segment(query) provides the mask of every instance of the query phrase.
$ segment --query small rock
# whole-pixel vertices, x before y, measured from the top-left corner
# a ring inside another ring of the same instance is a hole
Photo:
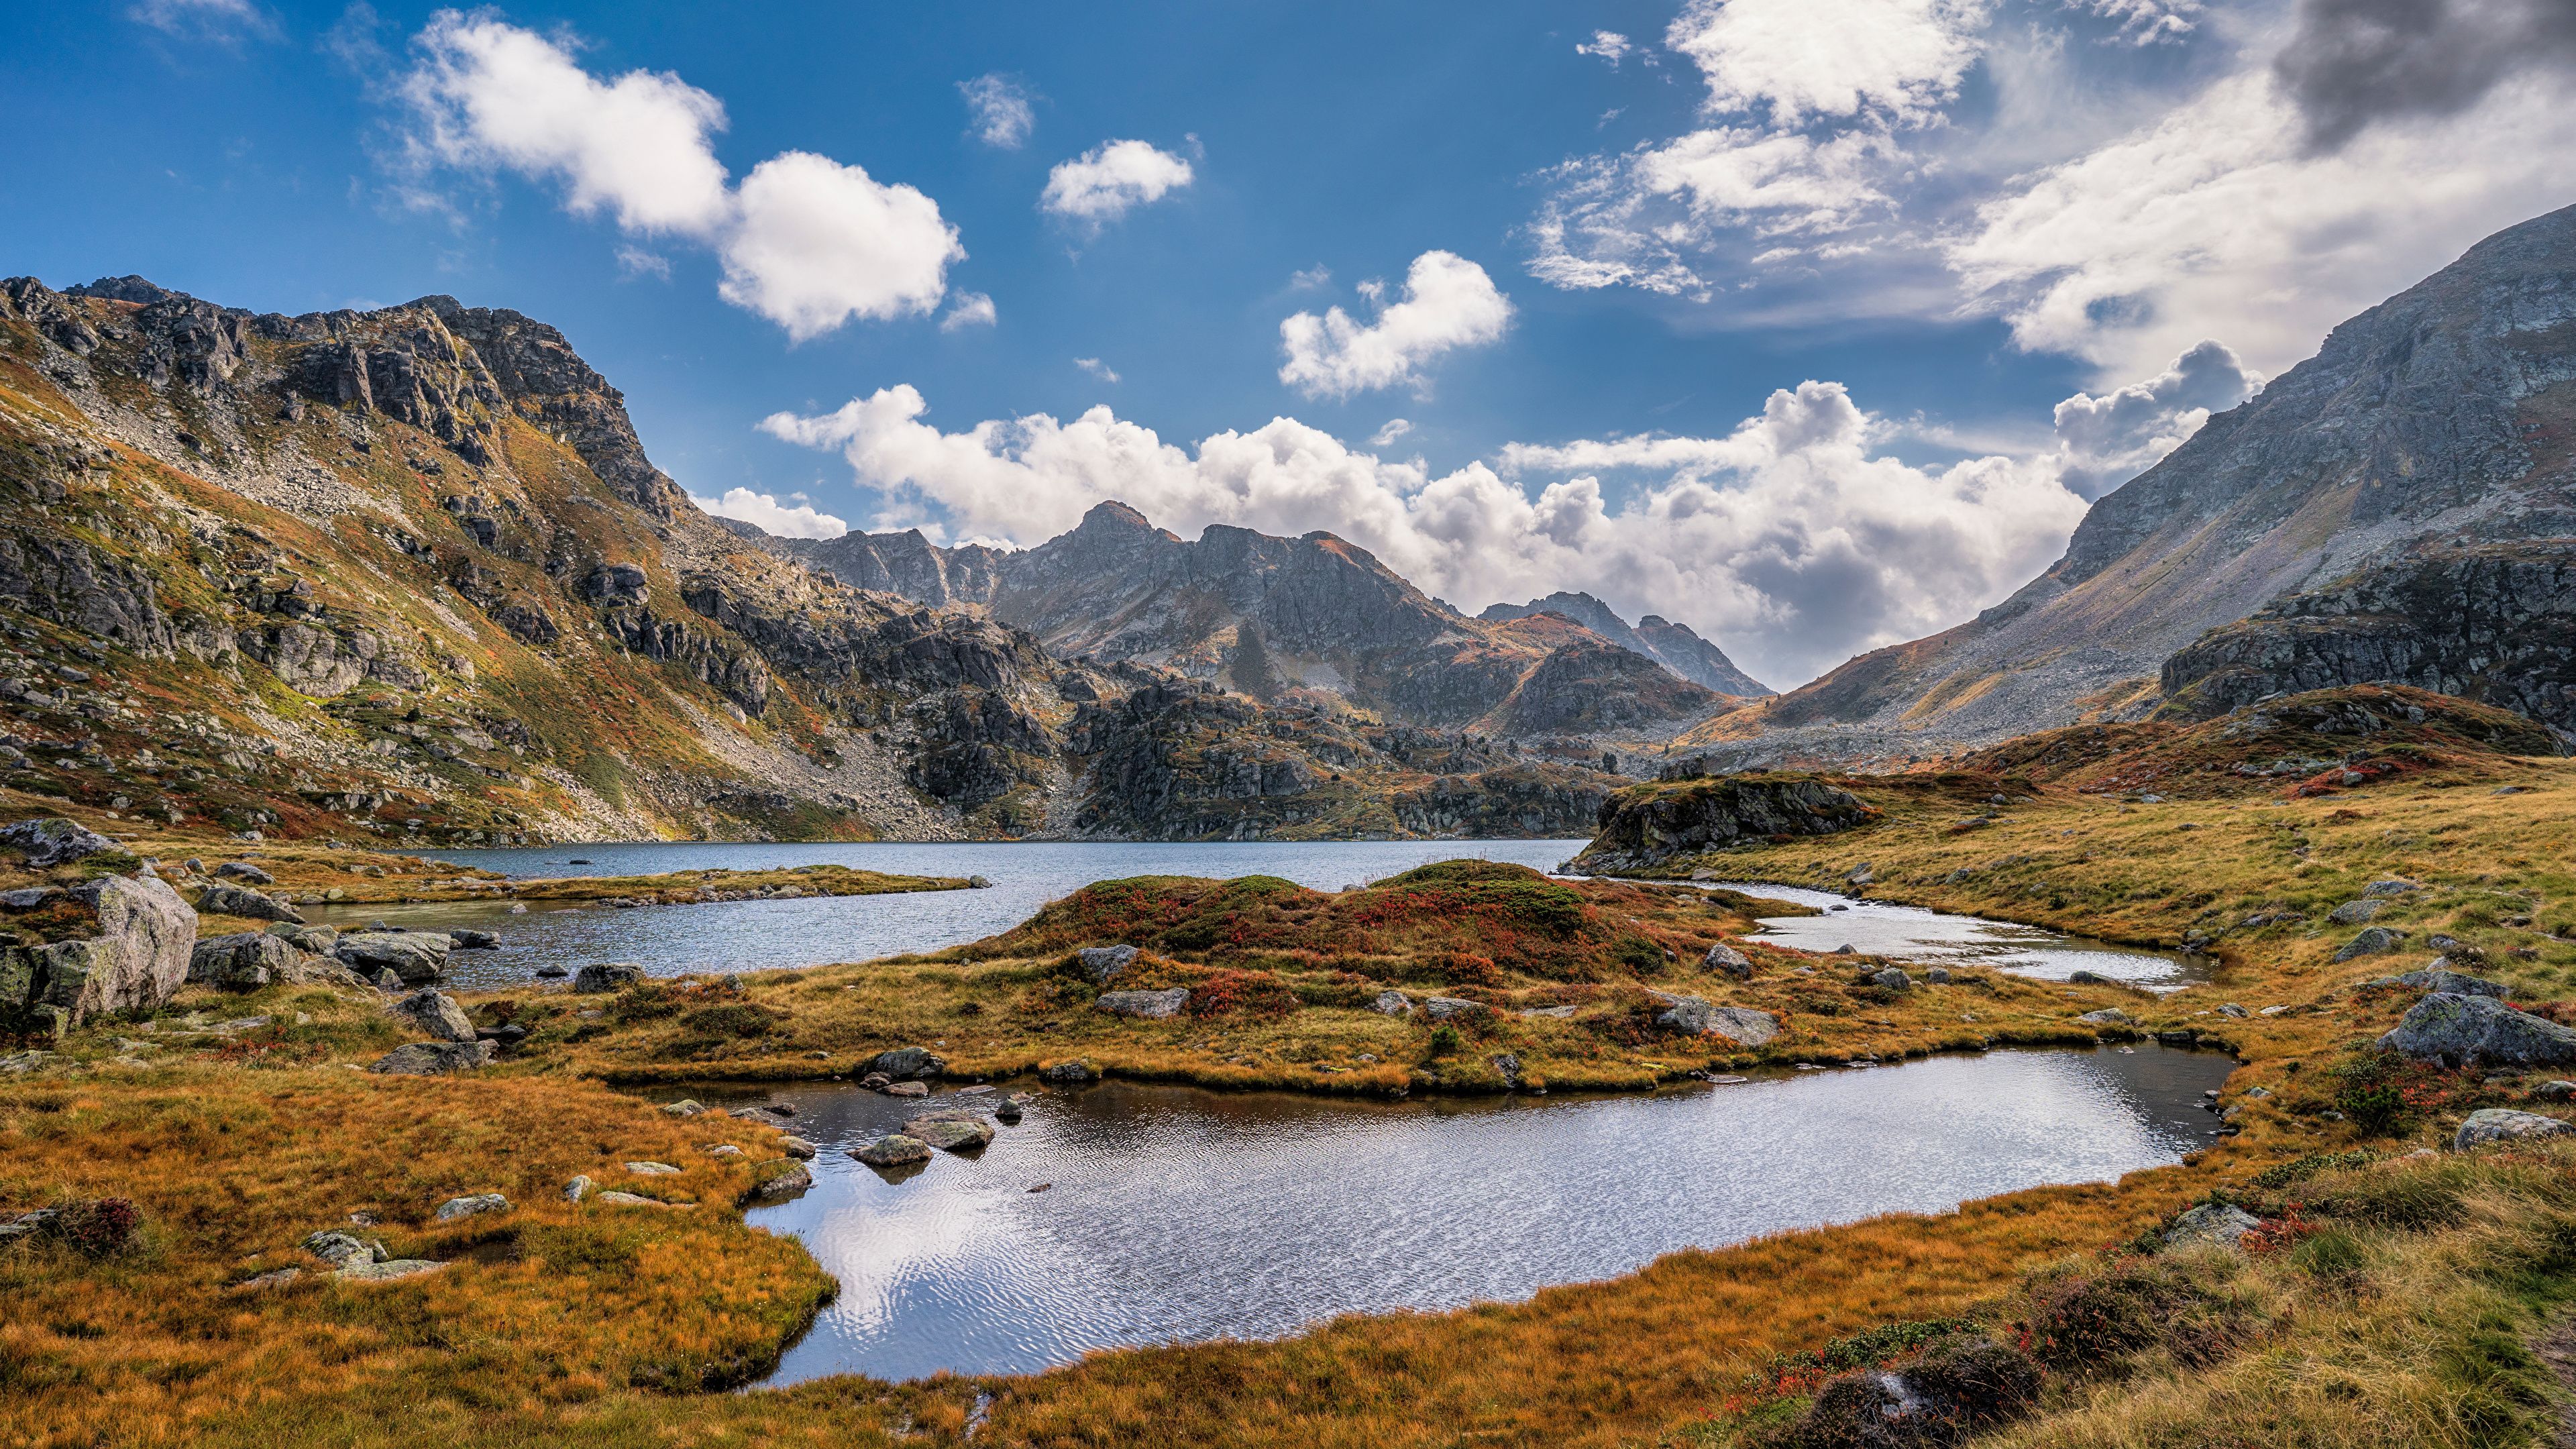
[[[2560,1080],[2553,1080],[2542,1084],[2533,1094],[2544,1101],[2563,1101],[2576,1100],[2576,1081]]]
[[[376,1261],[350,1264],[339,1269],[334,1276],[342,1281],[371,1282],[388,1281],[412,1277],[446,1268],[451,1265],[443,1260],[415,1260]]]
[[[2403,933],[2384,927],[2371,926],[2363,930],[2333,955],[2333,961],[2339,963],[2370,955],[2385,954],[2399,949],[2404,941]]]
[[[476,1039],[477,1033],[460,1005],[451,997],[434,989],[424,989],[387,1006],[388,1013],[403,1017],[438,1040],[450,1042],[469,1042]]]
[[[1116,991],[1103,993],[1095,1003],[1096,1009],[1118,1016],[1149,1019],[1165,1019],[1178,1015],[1186,1004],[1190,993],[1185,987],[1159,990]]]
[[[810,1171],[801,1161],[785,1157],[760,1162],[753,1168],[752,1196],[761,1199],[783,1198],[810,1188],[814,1184]]]
[[[1074,1059],[1050,1064],[1042,1068],[1039,1073],[1041,1080],[1053,1083],[1076,1084],[1086,1084],[1099,1080],[1100,1075],[1096,1067],[1086,1060]]]
[[[995,1107],[995,1117],[1005,1125],[1017,1123],[1022,1117],[1028,1099],[1022,1094],[1014,1093],[1003,1098]]]
[[[539,967],[534,973],[538,978],[553,979],[559,979],[572,974],[568,969],[558,964],[549,964]]]
[[[426,1075],[468,1070],[487,1065],[493,1060],[497,1048],[490,1041],[410,1043],[397,1048],[369,1066],[368,1071],[385,1074]]]
[[[2218,1009],[2219,1013],[2232,1018],[2243,1019],[2249,1016],[2248,1010],[2237,1003],[2223,1003]]]
[[[566,1202],[580,1203],[590,1194],[593,1187],[593,1180],[586,1175],[576,1175],[566,1183],[562,1196]]]
[[[1932,984],[1947,985],[1953,982],[1952,974],[1947,967],[1936,965],[1927,969],[1924,980]]]
[[[342,933],[334,947],[334,954],[343,962],[365,975],[379,968],[389,971],[406,983],[426,983],[444,975],[450,944],[444,934],[370,929],[369,931]]]
[[[1410,1015],[1413,1009],[1410,999],[1401,991],[1389,989],[1381,992],[1372,1002],[1370,1009],[1380,1014],[1395,1016]]]
[[[740,1157],[746,1155],[741,1147],[730,1144],[712,1144],[701,1149],[710,1155],[720,1158]]]
[[[925,1048],[916,1045],[881,1052],[869,1062],[866,1069],[869,1075],[882,1075],[892,1080],[918,1079],[938,1076],[945,1069],[946,1061]]]
[[[901,1134],[921,1141],[936,1149],[960,1152],[990,1144],[994,1134],[992,1126],[978,1115],[961,1112],[931,1114],[905,1122]]]
[[[444,1201],[434,1212],[435,1221],[446,1222],[482,1214],[509,1211],[510,1205],[503,1194],[493,1192],[461,1196]]]
[[[694,1099],[685,1098],[663,1105],[660,1109],[664,1114],[685,1118],[697,1116],[709,1110]]]
[[[891,1134],[866,1145],[852,1154],[859,1162],[872,1167],[885,1168],[929,1161],[932,1149],[921,1140],[900,1134]]]
[[[629,963],[591,963],[581,967],[574,977],[573,991],[578,994],[600,994],[613,992],[623,987],[642,983],[647,977],[642,967]]]
[[[0,909],[15,911],[33,910],[66,893],[61,888],[49,886],[34,886],[0,892]]]
[[[2111,1007],[2088,1012],[2076,1018],[2081,1024],[2104,1025],[2127,1027],[2136,1025],[2134,1020],[2121,1008]]]
[[[2390,878],[2372,882],[2363,889],[2364,898],[2376,898],[2393,897],[2422,890],[2420,883],[2402,878]]]
[[[2357,925],[2369,922],[2385,909],[2386,901],[2378,899],[2363,899],[2342,903],[2329,912],[2328,919],[2335,924]]]
[[[2446,968],[2438,958],[2431,966],[2376,982],[2411,987],[2431,992],[2487,996],[2502,999],[2509,995],[2508,989],[2503,983],[2457,972]]]
[[[905,1098],[925,1098],[931,1093],[928,1085],[919,1081],[904,1081],[889,1083],[883,1090],[884,1095]]]
[[[813,1159],[816,1155],[817,1149],[810,1141],[792,1134],[782,1135],[778,1145],[781,1151],[791,1157],[801,1159]]]
[[[456,949],[476,950],[497,949],[499,942],[498,936],[492,932],[470,929],[452,929],[447,935]]]
[[[370,1255],[367,1246],[352,1235],[334,1230],[321,1230],[308,1235],[301,1245],[305,1251],[335,1268],[354,1262],[369,1260]]]
[[[1690,1035],[1705,1034],[1709,1029],[1711,1005],[1701,998],[1649,990],[1647,994],[1664,1007],[1654,1018],[1656,1024],[1670,1030]]]
[[[2164,1236],[2168,1247],[2182,1247],[2206,1242],[2236,1250],[2245,1232],[2259,1226],[2260,1219],[2233,1204],[2205,1204],[2183,1212]]]
[[[274,884],[274,876],[262,867],[246,861],[233,861],[223,863],[215,867],[213,874],[219,878],[244,882],[254,886],[264,886]]]
[[[602,1205],[621,1206],[640,1206],[676,1210],[689,1210],[694,1208],[694,1204],[676,1204],[628,1192],[616,1190],[608,1190],[597,1193],[594,1200]]]
[[[228,1291],[238,1293],[255,1292],[288,1286],[300,1278],[302,1270],[290,1267],[261,1274],[231,1285]]]
[[[2120,984],[2115,979],[2087,969],[2080,969],[2067,976],[2067,984],[2081,986],[2115,986]]]
[[[1914,984],[1912,978],[1900,968],[1891,966],[1872,973],[1869,979],[1872,984],[1886,990],[1902,992],[1910,990]]]
[[[2565,1135],[2576,1130],[2563,1120],[2538,1114],[2500,1108],[2484,1108],[2471,1113],[2455,1134],[2452,1150],[2463,1151],[2490,1144]]]
[[[649,1161],[628,1161],[623,1164],[625,1170],[633,1174],[650,1176],[678,1174],[682,1169],[662,1162]]]
[[[1711,945],[1701,960],[1702,970],[1722,972],[1741,980],[1750,980],[1754,973],[1753,962],[1741,952],[1723,943]]]
[[[259,891],[243,887],[216,883],[207,885],[201,889],[195,902],[196,909],[202,914],[224,915],[302,924],[304,919],[292,905]]]
[[[1758,1047],[1768,1044],[1777,1034],[1779,1027],[1778,1018],[1768,1012],[1742,1007],[1711,1007],[1706,1030],[1746,1047]]]
[[[1133,962],[1139,951],[1135,946],[1121,943],[1112,945],[1082,948],[1077,954],[1080,965],[1095,983],[1105,983]]]
[[[1491,1009],[1483,1003],[1465,999],[1434,996],[1425,999],[1422,1010],[1428,1018],[1435,1021],[1470,1018],[1488,1013]]]

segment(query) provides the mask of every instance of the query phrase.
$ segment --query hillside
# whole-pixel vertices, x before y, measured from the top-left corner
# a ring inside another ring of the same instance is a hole
[[[1700,637],[1687,626],[1648,613],[1633,627],[1601,600],[1587,593],[1560,591],[1522,605],[1496,603],[1481,611],[1479,619],[1497,623],[1549,611],[1572,620],[1611,643],[1658,661],[1678,676],[1718,693],[1743,698],[1759,698],[1777,693],[1740,670],[1717,645]]]
[[[2502,705],[2564,729],[2576,726],[2576,455],[2576,207],[2504,230],[2431,278],[2334,329],[2317,354],[2206,426],[2165,460],[2094,504],[2057,564],[2004,602],[1943,634],[1861,656],[1799,690],[1695,730],[1686,742],[1735,760],[1903,758],[2092,718],[2137,718],[2161,708],[2205,716],[2278,693],[2373,681],[2407,684]]]
[[[1657,742],[1733,703],[1721,695],[1768,694],[1685,628],[1653,619],[1656,644],[1596,603],[1592,617],[1559,608],[1553,621],[1517,614],[1470,619],[1421,591],[1366,551],[1326,532],[1286,538],[1218,524],[1187,542],[1122,503],[1102,503],[1065,534],[1022,552],[930,546],[918,532],[846,535],[832,540],[765,539],[765,546],[862,587],[885,589],[929,604],[983,604],[997,620],[1028,630],[1060,657],[1140,662],[1225,686],[1248,697],[1363,711],[1402,724],[1530,737],[1575,733],[1616,743]],[[1628,700],[1612,710],[1568,708],[1560,696],[1569,681],[1596,694],[1623,692]]]
[[[656,836],[918,838],[1024,834],[1150,836],[1581,830],[1612,778],[1587,744],[1541,760],[1453,733],[1434,751],[1421,734],[1289,701],[1176,708],[1208,688],[1145,662],[1067,663],[1034,635],[975,609],[928,608],[786,558],[706,516],[644,455],[617,391],[542,322],[437,297],[371,312],[255,316],[124,278],[58,292],[22,277],[0,287],[0,694],[15,703],[0,802],[33,809],[66,799],[126,816],[291,836],[363,834],[413,844]]]

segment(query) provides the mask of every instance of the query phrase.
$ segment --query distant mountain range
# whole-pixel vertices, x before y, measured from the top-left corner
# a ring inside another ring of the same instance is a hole
[[[2281,693],[2372,681],[2411,685],[2504,706],[2563,730],[2576,730],[2576,207],[2499,232],[2429,279],[2334,329],[2319,352],[2092,507],[2056,565],[1978,618],[1932,637],[1867,654],[1792,692],[1713,719],[1683,738],[1718,765],[1798,758],[1886,759],[1935,754],[2083,719],[2216,714]]]
[[[1488,606],[1478,617],[1488,621],[1506,621],[1545,612],[1566,617],[1614,644],[1659,661],[1676,674],[1717,693],[1748,699],[1767,697],[1777,692],[1744,673],[1717,647],[1685,626],[1648,613],[1633,627],[1606,604],[1588,593],[1560,591],[1522,605],[1498,603]]]

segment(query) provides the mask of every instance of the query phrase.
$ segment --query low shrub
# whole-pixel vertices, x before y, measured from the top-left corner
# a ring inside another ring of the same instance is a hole
[[[1296,995],[1280,978],[1268,972],[1221,970],[1212,973],[1190,991],[1187,1010],[1195,1017],[1239,1015],[1260,1019],[1273,1019],[1293,1013],[1299,1003]]]
[[[755,1037],[765,1035],[774,1029],[779,1019],[775,1013],[758,1005],[740,1003],[704,1007],[688,1012],[680,1018],[680,1027],[694,1035],[727,1038]]]
[[[60,1208],[46,1226],[49,1234],[92,1259],[109,1257],[130,1247],[140,1223],[140,1214],[131,1201],[123,1198],[103,1198],[70,1203]]]

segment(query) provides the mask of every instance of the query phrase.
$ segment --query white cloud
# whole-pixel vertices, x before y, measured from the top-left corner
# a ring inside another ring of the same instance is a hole
[[[1282,321],[1280,330],[1287,361],[1278,372],[1281,380],[1311,397],[1339,396],[1406,383],[1421,384],[1420,367],[1452,349],[1492,343],[1505,333],[1513,308],[1481,266],[1446,251],[1430,251],[1418,256],[1408,271],[1403,300],[1381,310],[1373,322],[1359,323],[1337,305],[1320,317],[1302,311]]]
[[[671,268],[668,258],[640,247],[622,244],[615,253],[621,274],[630,279],[649,275],[664,281],[670,280]]]
[[[414,166],[509,172],[562,185],[567,208],[580,216],[608,212],[629,235],[682,237],[716,248],[723,264],[722,296],[781,325],[800,341],[858,318],[877,319],[931,312],[945,293],[945,267],[965,254],[933,201],[911,186],[879,184],[862,169],[807,152],[787,151],[759,164],[735,189],[713,148],[726,116],[719,100],[670,74],[637,70],[604,82],[586,72],[563,44],[482,13],[441,11],[413,42],[420,60],[398,87],[415,123],[409,142]]]
[[[127,11],[129,18],[177,37],[229,40],[246,35],[270,36],[276,33],[275,22],[250,0],[141,0]]]
[[[2079,393],[2057,404],[2053,419],[2060,446],[2059,480],[2073,493],[2088,500],[2098,498],[2154,464],[2200,429],[2211,415],[2237,406],[2259,392],[2266,379],[2246,368],[2232,350],[2212,340],[2190,349],[2159,375],[2095,396]]]
[[[1795,684],[1855,652],[1951,625],[2015,588],[2057,555],[2085,505],[2059,486],[2048,460],[1991,456],[1931,469],[1873,455],[1880,427],[1834,383],[1811,382],[1773,394],[1762,415],[1719,438],[1615,440],[1505,449],[1501,471],[1480,462],[1443,475],[1360,451],[1294,419],[1278,418],[1251,433],[1219,432],[1188,452],[1098,406],[1067,422],[1039,413],[946,434],[923,420],[928,405],[909,385],[886,389],[817,418],[778,414],[761,425],[775,437],[842,453],[860,483],[886,500],[877,525],[1037,542],[1073,526],[1092,504],[1117,498],[1187,536],[1217,522],[1291,535],[1326,528],[1368,549],[1417,584],[1469,608],[1571,588],[1589,590],[1631,615],[1658,612],[1712,635],[1773,684]],[[1640,475],[1624,503],[1609,504],[1598,475],[1617,467]]]
[[[1370,437],[1370,445],[1381,448],[1389,446],[1415,430],[1414,424],[1404,418],[1398,417],[1389,420]]]
[[[2179,42],[2194,31],[2203,8],[2201,0],[2062,0],[2069,9],[2081,8],[2118,24],[2117,40],[2140,46]]]
[[[1623,34],[1606,30],[1596,30],[1590,41],[1576,44],[1576,53],[1598,57],[1615,69],[1632,48],[1632,41]]]
[[[1095,230],[1137,206],[1153,203],[1175,189],[1189,186],[1195,177],[1191,162],[1139,140],[1114,140],[1053,167],[1040,201],[1041,210]]]
[[[1921,123],[1955,95],[1962,77],[1979,55],[1978,37],[1988,15],[1985,0],[1691,0],[1667,32],[1667,44],[1699,66],[1710,90],[1705,105],[1712,113],[1756,113],[1785,128],[1817,118],[1881,117],[1899,123]]]
[[[746,487],[735,487],[715,501],[691,495],[691,502],[711,515],[752,523],[774,536],[807,539],[831,539],[848,532],[848,525],[840,518],[820,512],[808,502],[791,508],[781,504],[774,495],[758,493]]]
[[[1311,268],[1299,270],[1291,274],[1289,285],[1292,290],[1319,290],[1331,282],[1331,271],[1326,267],[1319,264]]]
[[[997,73],[991,73],[957,84],[973,119],[973,134],[986,145],[1013,151],[1023,145],[1035,125],[1032,96],[1021,83]]]
[[[2109,376],[2137,376],[2208,336],[2223,336],[2255,366],[2274,373],[2311,353],[2328,328],[2441,267],[2481,236],[2567,201],[2565,156],[2576,151],[2576,116],[2555,88],[2534,80],[2500,86],[2476,107],[2432,122],[2371,127],[2332,153],[2309,150],[2304,119],[2259,68],[2224,78],[2152,125],[2032,175],[1984,205],[1947,251],[1951,265],[1984,306],[2003,314],[2022,347],[2085,357]]]
[[[744,179],[739,191],[740,219],[722,246],[724,298],[768,317],[800,341],[833,330],[852,318],[878,319],[930,313],[944,296],[946,265],[964,255],[955,230],[942,220],[936,203],[912,186],[877,184],[864,170],[811,153],[789,151],[763,162]]]
[[[1084,372],[1105,383],[1115,384],[1121,381],[1120,373],[1097,358],[1079,357],[1074,359],[1075,365]]]
[[[991,296],[982,293],[962,292],[957,294],[950,309],[940,320],[939,327],[942,332],[955,332],[970,327],[995,325],[997,321],[997,310]]]

